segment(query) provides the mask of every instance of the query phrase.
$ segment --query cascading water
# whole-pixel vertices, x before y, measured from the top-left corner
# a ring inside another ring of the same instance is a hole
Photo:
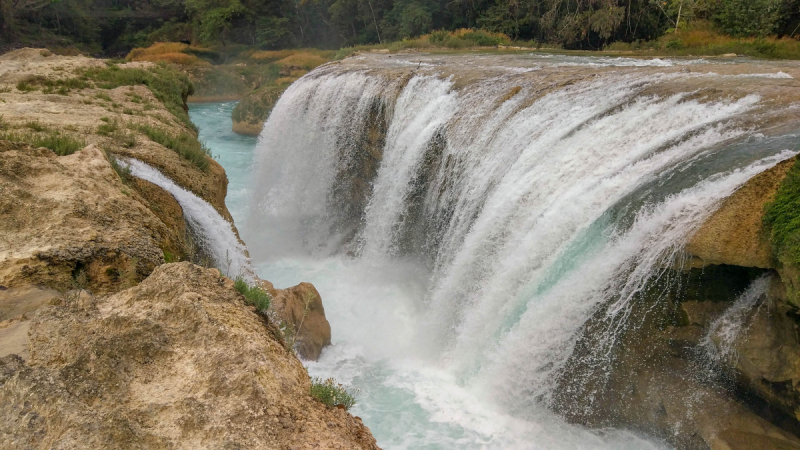
[[[601,367],[614,346],[616,330],[624,328],[635,296],[679,260],[682,246],[723,199],[753,176],[796,154],[783,138],[755,133],[777,108],[759,95],[720,95],[707,88],[728,79],[786,80],[787,73],[696,73],[682,67],[705,65],[705,61],[688,61],[569,58],[535,58],[525,61],[479,56],[443,63],[440,57],[363,57],[347,64],[324,66],[293,84],[276,105],[258,142],[251,212],[242,230],[261,276],[281,286],[309,280],[322,292],[335,343],[309,371],[355,385],[364,391],[356,409],[385,448],[638,448],[658,446],[626,431],[592,432],[566,424],[550,412],[556,388],[585,323],[602,311],[607,331],[597,339],[594,366]]]
[[[184,217],[194,236],[195,244],[200,247],[203,252],[213,259],[212,263],[233,276],[241,275],[245,277],[251,277],[252,272],[246,250],[239,241],[230,224],[208,203],[194,194],[178,185],[159,171],[145,163],[134,158],[119,158],[120,164],[130,169],[132,176],[151,182],[173,195],[183,210]]]

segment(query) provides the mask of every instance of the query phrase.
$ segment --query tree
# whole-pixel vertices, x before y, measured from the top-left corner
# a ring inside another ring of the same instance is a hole
[[[193,19],[196,25],[199,39],[205,42],[220,42],[226,46],[226,35],[231,28],[233,22],[236,17],[244,13],[245,9],[240,0],[186,0],[185,6],[187,11]]]
[[[714,19],[722,31],[736,37],[763,36],[774,33],[777,27],[783,5],[783,0],[720,0],[716,8]]]
[[[19,16],[37,12],[53,4],[57,3],[62,0],[0,0],[0,16],[2,19],[2,32],[4,37],[10,40],[16,36],[17,32],[17,19]]]

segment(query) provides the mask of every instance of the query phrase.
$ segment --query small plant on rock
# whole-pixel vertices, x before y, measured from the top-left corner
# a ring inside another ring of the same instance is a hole
[[[311,396],[327,406],[331,407],[342,406],[346,411],[356,404],[356,397],[360,391],[341,384],[336,382],[333,378],[329,378],[323,381],[320,377],[311,378]]]
[[[258,313],[266,314],[272,300],[270,295],[260,287],[249,285],[245,279],[240,276],[235,279],[234,286],[236,290],[244,296],[248,303],[254,305]]]

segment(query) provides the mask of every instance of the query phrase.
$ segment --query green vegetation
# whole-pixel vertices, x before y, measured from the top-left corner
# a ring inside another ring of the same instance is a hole
[[[167,109],[185,125],[190,129],[196,131],[196,127],[192,123],[185,108],[185,101],[193,92],[193,86],[186,75],[162,63],[149,69],[129,68],[120,68],[116,65],[100,68],[93,68],[85,70],[82,75],[83,78],[94,81],[97,87],[103,89],[112,89],[122,86],[128,86],[143,85],[149,88],[155,97],[164,104]],[[98,97],[111,102],[110,96],[102,97],[98,95]]]
[[[331,49],[379,44],[383,46],[431,34],[435,45],[454,48],[471,43],[480,46],[504,44],[507,40],[496,35],[504,35],[516,44],[557,46],[568,49],[598,49],[616,42],[633,43],[652,42],[663,36],[678,33],[696,21],[708,21],[721,33],[737,38],[776,36],[782,38],[795,38],[800,27],[800,0],[475,0],[468,2],[453,2],[449,0],[316,0],[312,2],[281,0],[118,0],[71,0],[25,1],[8,0],[0,10],[0,35],[5,43],[47,47],[59,54],[74,54],[80,51],[120,56],[137,47],[147,47],[157,42],[174,42],[163,48],[157,60],[197,67],[227,63],[249,47],[268,49],[313,47]],[[442,33],[461,29],[472,30],[455,39]],[[139,55],[144,59],[154,56]]]
[[[325,380],[316,377],[311,379],[311,396],[329,407],[335,407],[341,405],[346,411],[356,404],[356,398],[358,391],[338,383],[332,378]]]
[[[197,140],[195,136],[185,132],[175,133],[163,128],[159,128],[148,124],[139,124],[132,127],[145,134],[149,139],[174,151],[200,169],[204,171],[208,170],[209,164],[210,150]]]
[[[46,127],[38,121],[27,121],[29,122],[25,123],[25,127],[32,130],[36,132],[41,132],[46,130]]]
[[[263,123],[282,94],[288,86],[284,85],[277,86],[273,85],[264,87],[247,95],[237,104],[232,113],[232,119],[236,122],[249,122],[254,124]]]
[[[73,89],[84,89],[90,87],[86,80],[77,78],[57,79],[53,79],[38,75],[33,75],[25,78],[17,83],[17,90],[24,92],[30,92],[42,88],[43,93],[49,94],[52,93],[57,93],[61,95],[67,95]]]
[[[64,156],[72,154],[84,148],[87,144],[82,140],[56,131],[45,133],[7,131],[0,133],[0,139],[18,142],[24,142],[36,147],[44,147],[50,149],[60,156]]]
[[[106,156],[113,169],[118,175],[123,183],[124,185],[129,185],[132,179],[131,169],[127,166],[122,166],[117,159],[115,155],[107,151],[106,152]]]
[[[256,310],[260,313],[266,313],[269,308],[271,301],[271,296],[261,288],[257,286],[251,286],[241,277],[237,277],[234,282],[234,286],[237,291],[244,296],[247,302],[255,306]]]
[[[764,222],[770,232],[770,240],[776,254],[781,261],[800,268],[800,163],[795,163],[788,173],[777,192],[774,200],[767,205],[764,217]]]

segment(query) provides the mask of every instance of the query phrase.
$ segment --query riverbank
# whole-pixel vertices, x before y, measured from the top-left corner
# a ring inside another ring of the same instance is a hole
[[[291,342],[284,332],[293,309],[309,303],[315,323],[325,320],[318,293],[309,285],[277,291],[267,282],[254,283],[245,249],[225,203],[228,181],[224,170],[197,139],[196,128],[187,115],[186,99],[194,91],[188,77],[168,67],[147,62],[118,62],[56,55],[44,49],[23,49],[0,56],[0,289],[0,401],[6,406],[0,416],[0,447],[17,448],[155,446],[234,446],[255,447],[316,445],[328,448],[377,448],[367,427],[328,398],[328,407],[311,394],[314,385],[293,350],[313,352],[307,327],[300,326]]]

